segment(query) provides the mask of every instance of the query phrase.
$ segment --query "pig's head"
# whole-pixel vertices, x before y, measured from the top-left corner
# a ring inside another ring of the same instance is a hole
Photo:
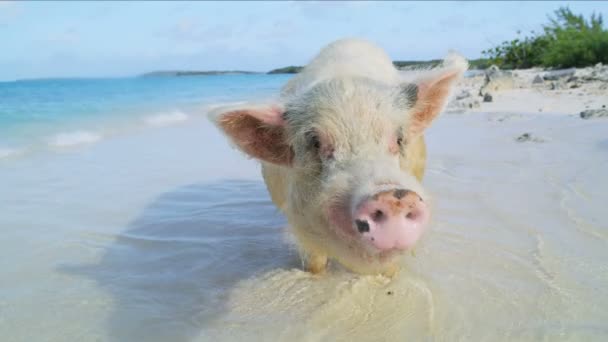
[[[286,97],[280,104],[226,110],[216,117],[216,122],[237,147],[254,158],[286,168],[286,213],[291,224],[297,226],[298,236],[302,243],[337,258],[348,267],[356,269],[362,260],[388,260],[397,253],[411,248],[424,232],[430,216],[430,209],[427,196],[420,182],[425,159],[424,145],[421,138],[424,131],[443,109],[453,86],[467,67],[466,60],[456,56],[445,61],[443,67],[427,71],[425,75],[413,81],[400,84],[389,84],[366,78],[354,77],[340,77],[317,82],[300,94]]]

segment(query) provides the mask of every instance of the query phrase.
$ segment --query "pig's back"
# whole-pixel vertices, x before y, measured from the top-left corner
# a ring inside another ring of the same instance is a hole
[[[308,89],[315,84],[321,81],[334,78],[353,77],[358,77],[367,78],[389,84],[397,84],[400,80],[398,71],[393,65],[391,60],[387,54],[379,47],[367,41],[360,39],[341,39],[323,48],[316,57],[297,75],[290,80],[284,87],[282,91],[282,96],[294,96]]]

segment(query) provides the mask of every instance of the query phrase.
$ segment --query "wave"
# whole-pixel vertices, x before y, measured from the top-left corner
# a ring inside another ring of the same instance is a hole
[[[158,114],[145,118],[144,121],[147,124],[153,126],[164,126],[169,125],[188,120],[188,115],[180,111],[175,110],[169,113]]]
[[[210,104],[205,105],[202,107],[203,111],[211,111],[219,108],[237,106],[248,103],[247,101],[230,101],[228,102],[221,102]]]
[[[21,154],[22,151],[18,149],[8,148],[1,148],[0,146],[0,159],[2,159],[12,157]]]
[[[75,131],[73,132],[59,133],[53,137],[49,143],[50,146],[55,147],[69,147],[88,144],[94,143],[101,140],[102,136],[96,133],[88,131]]]

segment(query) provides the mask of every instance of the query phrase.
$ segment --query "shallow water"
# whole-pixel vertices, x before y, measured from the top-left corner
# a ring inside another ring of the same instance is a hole
[[[200,114],[203,108],[230,101],[240,101],[269,96],[277,92],[279,88],[291,75],[257,75],[221,75],[205,77],[144,77],[93,79],[42,79],[7,82],[0,82],[0,161],[5,158],[94,143],[100,140],[131,133],[151,126],[155,127],[170,125],[188,120],[192,116]]]
[[[414,252],[403,257],[404,268],[395,279],[351,274],[334,265],[328,275],[316,278],[302,271],[300,261],[286,231],[286,221],[270,202],[256,163],[233,151],[201,114],[167,126],[154,126],[80,146],[2,160],[0,167],[0,249],[0,329],[3,341],[100,341],[343,340],[605,340],[608,336],[608,247],[608,220],[603,216],[608,198],[608,150],[605,145],[608,120],[583,121],[573,116],[477,115],[443,115],[428,132],[429,162],[425,183],[433,197],[434,215],[431,230]],[[524,131],[542,138],[544,142],[515,142]]]

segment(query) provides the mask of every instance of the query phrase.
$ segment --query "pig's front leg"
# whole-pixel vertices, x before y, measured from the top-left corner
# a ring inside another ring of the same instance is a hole
[[[310,254],[307,259],[306,264],[306,270],[311,273],[314,274],[321,274],[325,272],[327,264],[328,259],[326,255],[320,254]]]

